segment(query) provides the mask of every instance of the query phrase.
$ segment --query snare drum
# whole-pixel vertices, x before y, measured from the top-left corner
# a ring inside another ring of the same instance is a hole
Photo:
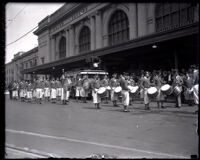
[[[158,91],[156,87],[150,87],[147,91],[148,96],[151,98],[156,98],[158,94]]]
[[[175,85],[173,92],[175,96],[178,96],[181,92],[182,91],[180,87],[176,86]]]
[[[139,91],[139,86],[136,86],[132,87],[132,88],[130,92],[132,94],[137,94]]]
[[[172,87],[168,84],[166,84],[161,87],[161,92],[166,95],[170,95],[173,91]]]
[[[122,88],[119,86],[114,89],[114,93],[119,96],[121,94]]]
[[[104,87],[100,87],[97,91],[98,95],[101,97],[105,97],[106,95],[106,88]]]
[[[106,87],[107,90],[111,90],[111,87],[109,86]]]

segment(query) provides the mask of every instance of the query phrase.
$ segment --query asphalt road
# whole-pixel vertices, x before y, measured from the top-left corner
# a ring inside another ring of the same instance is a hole
[[[164,104],[168,107],[165,109],[159,109],[156,107],[156,103],[151,103],[151,111],[145,111],[142,102],[135,102],[130,108],[130,112],[126,113],[122,111],[122,107],[113,107],[111,103],[107,104],[103,104],[101,109],[95,109],[91,102],[85,103],[78,103],[73,100],[67,105],[53,104],[48,102],[44,104],[33,104],[16,101],[10,101],[7,97],[6,102],[6,145],[18,148],[18,153],[9,148],[6,148],[7,154],[7,158],[19,157],[36,156],[38,153],[38,157],[42,155],[57,157],[82,158],[89,157],[94,154],[108,154],[108,155],[120,158],[190,158],[191,155],[198,155],[198,136],[195,125],[198,115],[194,113],[198,106],[187,106],[185,103],[181,109],[175,108],[173,103]],[[30,154],[22,153],[23,150],[28,151]]]

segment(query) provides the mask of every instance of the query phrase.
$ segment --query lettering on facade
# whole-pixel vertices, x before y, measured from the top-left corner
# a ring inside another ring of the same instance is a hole
[[[87,8],[87,7],[80,10],[74,14],[69,18],[64,21],[60,22],[58,25],[51,29],[51,32],[53,32],[57,30],[58,30],[71,21],[75,20],[76,19],[82,15],[87,12]]]
[[[82,9],[78,12],[73,15],[72,15],[71,19],[73,20],[77,18],[83,14],[87,12],[87,8],[84,8]]]

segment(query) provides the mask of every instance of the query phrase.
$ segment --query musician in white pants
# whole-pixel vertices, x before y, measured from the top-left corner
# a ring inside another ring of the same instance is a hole
[[[72,80],[71,82],[70,76],[65,73],[65,77],[66,77],[64,81],[64,87],[63,85],[64,90],[63,88],[62,93],[61,99],[63,103],[63,104],[67,104],[67,102],[69,102],[70,91],[72,84]]]
[[[161,91],[161,87],[163,83],[164,85],[164,81],[161,76],[161,71],[157,71],[155,74],[155,76],[153,78],[153,83],[157,89],[158,90],[158,94],[156,98],[157,102],[157,104],[158,108],[162,107],[160,108],[166,108],[163,106],[163,102],[165,98],[162,92]]]
[[[111,81],[110,79],[109,84],[111,88],[111,101],[113,102],[113,106],[117,106],[115,107],[119,106],[117,104],[117,96],[114,91],[115,89],[118,85],[118,80],[116,79],[117,75],[115,72],[112,76]]]
[[[175,75],[173,83],[173,86],[176,87],[177,86],[180,90],[182,92],[183,79],[182,78],[179,74],[178,70],[175,70]],[[181,93],[177,95],[176,98],[176,108],[180,108],[181,106]]]
[[[140,85],[143,90],[144,94],[143,93],[144,97],[145,110],[150,110],[149,103],[150,103],[149,98],[147,93],[148,89],[149,87],[150,89],[150,76],[148,70],[147,72],[146,70],[145,75],[141,80],[141,81]]]
[[[129,111],[128,108],[130,101],[129,95],[129,91],[130,89],[128,87],[128,83],[127,79],[128,77],[128,73],[124,73],[123,75],[120,75],[119,83],[122,89],[122,101],[124,108],[124,112],[128,112]]]
[[[91,85],[92,89],[93,103],[94,103],[96,108],[99,109],[100,109],[100,105],[101,99],[97,92],[97,91],[100,87],[100,83],[101,85],[100,80],[98,75],[95,75],[94,80],[92,80],[92,84]]]

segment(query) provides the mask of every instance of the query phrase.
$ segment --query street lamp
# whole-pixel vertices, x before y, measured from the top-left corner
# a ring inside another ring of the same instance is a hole
[[[158,46],[154,44],[152,47],[154,49],[158,48],[156,47]]]

